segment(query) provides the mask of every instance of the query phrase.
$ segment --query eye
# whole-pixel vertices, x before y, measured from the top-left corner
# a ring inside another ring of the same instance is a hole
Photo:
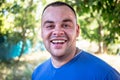
[[[45,29],[46,28],[49,29],[53,29],[54,27],[54,25],[46,25]]]
[[[63,24],[63,28],[69,28],[71,26],[67,24]]]

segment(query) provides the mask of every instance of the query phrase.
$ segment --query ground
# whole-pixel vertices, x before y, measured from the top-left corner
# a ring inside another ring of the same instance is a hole
[[[21,57],[19,62],[18,63],[17,58],[14,60],[10,60],[6,62],[2,62],[1,60],[0,65],[0,80],[31,80],[31,75],[36,66],[40,64],[44,61],[50,57],[50,55],[46,52],[35,52],[37,53],[33,53],[25,55],[24,55]],[[99,57],[115,68],[117,70],[120,72],[120,56],[111,55],[103,54],[93,54]]]

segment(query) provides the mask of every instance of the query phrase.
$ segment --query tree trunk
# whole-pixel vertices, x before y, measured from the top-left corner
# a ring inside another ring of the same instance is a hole
[[[102,27],[102,22],[101,24],[100,20],[97,20],[99,26],[98,29],[99,38],[98,42],[99,40],[98,44],[99,48],[98,52],[100,53],[104,53],[104,51],[103,46],[104,46],[103,42],[103,38]]]

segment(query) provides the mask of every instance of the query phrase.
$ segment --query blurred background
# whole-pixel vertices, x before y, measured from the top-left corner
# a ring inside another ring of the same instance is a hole
[[[45,6],[50,3],[57,0],[0,0],[0,80],[31,80],[31,75],[36,66],[40,64],[51,56],[49,54],[46,50],[40,36],[40,24],[41,24],[40,20],[42,11]],[[115,68],[120,72],[120,0],[60,0],[58,1],[63,1],[70,4],[76,11],[77,13],[77,19],[78,23],[80,26],[81,31],[80,35],[77,40],[77,44],[76,46],[84,50],[88,51],[104,60],[105,61]]]

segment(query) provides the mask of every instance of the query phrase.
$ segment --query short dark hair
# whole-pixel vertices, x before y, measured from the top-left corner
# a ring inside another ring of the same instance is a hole
[[[76,13],[72,6],[71,6],[68,4],[64,2],[58,1],[51,3],[46,6],[43,10],[42,14],[43,16],[44,11],[50,6],[66,6],[70,8],[73,12],[76,18],[77,18],[76,15]]]

